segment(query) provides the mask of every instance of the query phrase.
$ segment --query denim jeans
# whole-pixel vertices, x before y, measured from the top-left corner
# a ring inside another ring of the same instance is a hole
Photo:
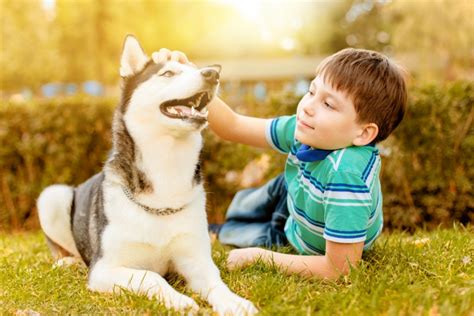
[[[225,222],[222,226],[218,234],[218,239],[221,243],[232,245],[243,248],[257,246],[269,247],[274,246],[283,246],[288,244],[284,231],[285,224],[288,217],[287,200],[287,189],[283,174],[271,180],[261,187],[248,189],[237,192],[228,209]]]

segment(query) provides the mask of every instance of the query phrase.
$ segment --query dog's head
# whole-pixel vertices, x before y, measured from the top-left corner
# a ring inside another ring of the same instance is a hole
[[[180,134],[200,130],[206,126],[207,120],[207,105],[216,94],[219,83],[220,66],[212,66],[199,68],[173,61],[169,61],[165,63],[156,63],[146,55],[135,37],[130,35],[125,38],[121,59],[120,74],[123,80],[121,109],[128,127],[138,129],[166,129],[174,134]]]

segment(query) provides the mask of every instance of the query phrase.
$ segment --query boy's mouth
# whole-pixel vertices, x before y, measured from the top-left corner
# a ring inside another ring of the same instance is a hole
[[[304,121],[298,117],[297,120],[297,124],[303,127],[311,129],[315,130],[313,129],[315,128],[311,126]]]

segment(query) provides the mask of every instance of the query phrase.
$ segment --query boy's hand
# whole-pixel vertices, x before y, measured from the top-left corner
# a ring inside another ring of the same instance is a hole
[[[168,61],[177,61],[184,64],[190,63],[187,57],[183,52],[177,51],[170,51],[169,49],[163,48],[156,52],[152,53],[152,58],[155,63],[164,63]]]
[[[265,250],[261,248],[245,248],[241,249],[235,249],[230,251],[229,255],[227,259],[227,266],[229,270],[234,270],[240,268],[246,267],[254,262],[260,257],[262,257],[265,252]]]

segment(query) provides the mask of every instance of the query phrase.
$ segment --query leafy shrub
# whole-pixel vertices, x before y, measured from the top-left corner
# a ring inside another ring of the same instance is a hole
[[[382,183],[384,188],[384,214],[390,227],[399,228],[411,228],[422,225],[431,228],[438,225],[456,220],[465,223],[474,221],[474,203],[473,190],[474,168],[474,135],[473,131],[474,107],[474,84],[470,82],[455,82],[442,87],[435,85],[423,85],[411,92],[409,107],[404,120],[387,143],[392,153],[384,159]]]
[[[1,104],[0,112],[0,228],[10,228],[14,229],[39,227],[35,207],[36,199],[43,188],[54,183],[79,184],[95,173],[100,170],[110,146],[110,123],[114,103],[110,100],[105,100],[77,98],[35,102],[25,104]]]
[[[474,169],[474,138],[472,126],[474,111],[474,84],[470,82],[459,82],[450,84],[417,86],[411,89],[408,112],[403,122],[391,137],[381,145],[383,154],[382,183],[384,194],[384,204],[385,226],[390,228],[411,229],[421,226],[432,227],[454,221],[472,222],[474,201],[472,184]],[[55,183],[79,184],[101,169],[110,146],[110,124],[116,100],[87,98],[64,98],[51,101],[40,101],[27,104],[0,104],[0,229],[38,228],[35,204],[36,197],[45,186]],[[217,222],[222,221],[227,207],[232,197],[240,187],[238,182],[229,181],[228,171],[240,171],[252,160],[267,154],[272,158],[261,183],[283,171],[284,156],[269,150],[256,149],[223,141],[209,132],[205,132],[205,146],[203,154],[203,167],[206,177],[210,221]],[[246,106],[238,108],[238,112],[263,117],[270,117],[294,113],[298,100],[294,95],[278,94],[261,104],[250,99]]]

